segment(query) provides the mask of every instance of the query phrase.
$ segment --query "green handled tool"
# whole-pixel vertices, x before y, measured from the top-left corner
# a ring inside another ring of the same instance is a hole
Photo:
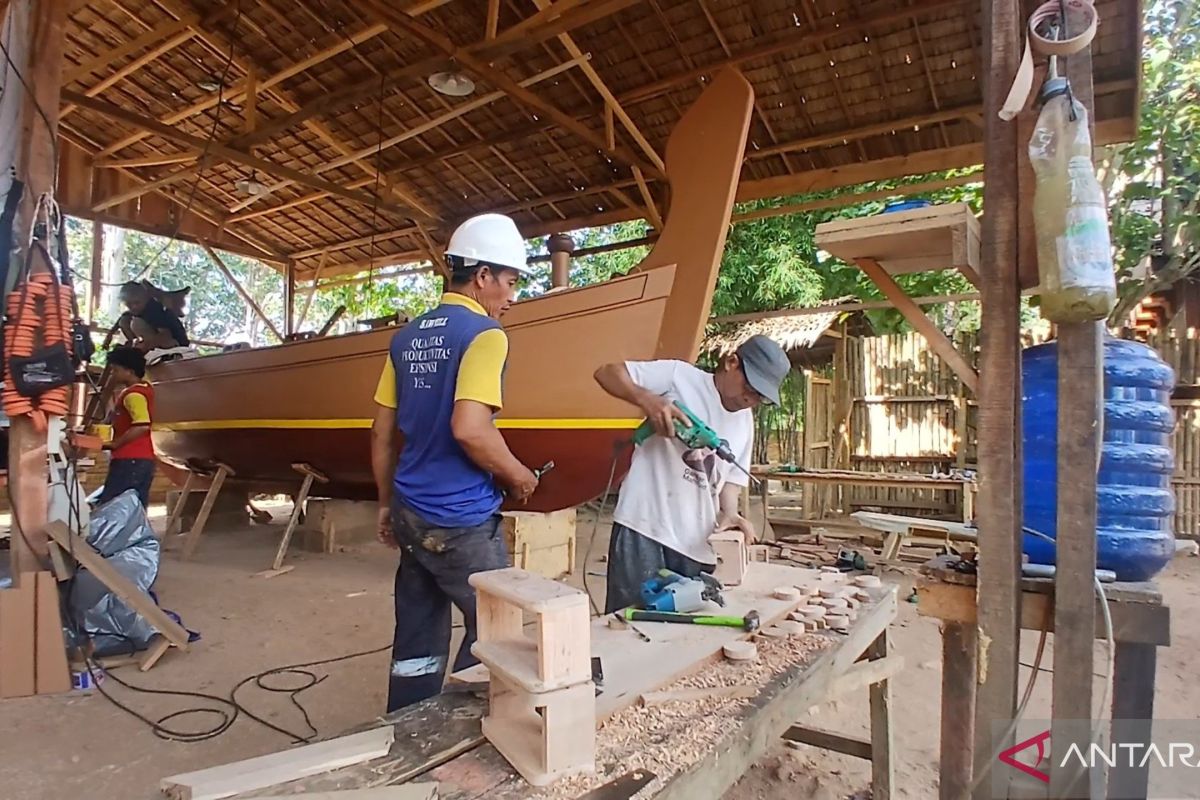
[[[627,621],[662,622],[731,627],[740,628],[749,632],[757,630],[760,625],[760,619],[757,611],[751,611],[744,617],[723,615],[690,614],[684,613],[641,610],[627,607],[622,614]]]
[[[722,438],[693,412],[682,404],[676,401],[674,405],[681,410],[688,419],[688,423],[678,418],[674,420],[675,437],[689,450],[705,448],[713,450],[719,458],[733,465],[745,473],[757,484],[756,479],[739,464],[727,441]],[[633,437],[633,445],[640,445],[655,434],[655,427],[648,418],[635,431]]]

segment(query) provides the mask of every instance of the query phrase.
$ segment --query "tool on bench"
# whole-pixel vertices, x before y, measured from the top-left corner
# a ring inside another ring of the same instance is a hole
[[[710,575],[703,573],[697,578],[688,578],[667,569],[660,569],[657,575],[642,583],[641,594],[643,608],[647,610],[673,612],[691,612],[703,608],[706,602],[713,601],[723,607],[725,603],[720,582]]]
[[[629,800],[648,784],[656,778],[655,774],[644,770],[636,770],[606,783],[580,796],[579,800]]]
[[[724,615],[691,614],[674,612],[656,611],[628,608],[621,612],[627,621],[665,622],[740,628],[748,632],[756,631],[760,625],[760,618],[757,611],[751,611],[743,617]]]
[[[722,438],[693,412],[681,403],[675,401],[674,405],[682,411],[689,421],[690,425],[679,419],[674,420],[675,437],[689,450],[704,449],[712,449],[718,457],[743,471],[754,483],[758,484],[758,479],[754,477],[739,463],[730,448],[728,441]],[[653,423],[647,418],[635,431],[633,437],[633,445],[640,445],[656,433]]]

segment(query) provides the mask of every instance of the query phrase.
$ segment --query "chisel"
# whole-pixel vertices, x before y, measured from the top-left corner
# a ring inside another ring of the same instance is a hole
[[[717,626],[733,627],[742,629],[746,631],[754,631],[759,627],[760,621],[757,611],[751,611],[744,617],[721,615],[691,614],[674,612],[654,611],[628,608],[623,611],[624,618],[628,621],[663,622]]]

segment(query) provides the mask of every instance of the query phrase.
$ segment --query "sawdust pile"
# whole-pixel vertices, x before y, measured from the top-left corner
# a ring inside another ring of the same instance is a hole
[[[657,776],[634,797],[647,796],[657,791],[673,777],[702,759],[737,723],[737,717],[754,699],[714,697],[701,700],[674,702],[648,707],[637,705],[622,710],[606,721],[597,733],[596,773],[564,779],[535,796],[545,798],[564,798],[573,797],[634,770],[645,769]],[[775,639],[758,638],[758,659],[754,662],[735,662],[724,660],[661,688],[667,690],[746,685],[762,687],[787,670],[810,663],[820,652],[833,644],[832,634],[818,633]]]

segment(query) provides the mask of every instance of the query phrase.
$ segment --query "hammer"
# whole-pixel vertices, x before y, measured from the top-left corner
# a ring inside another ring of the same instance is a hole
[[[653,611],[628,608],[623,611],[623,616],[628,621],[664,622],[720,626],[740,628],[751,633],[760,627],[760,618],[758,612],[753,610],[743,617],[720,615],[692,614],[673,612]]]

